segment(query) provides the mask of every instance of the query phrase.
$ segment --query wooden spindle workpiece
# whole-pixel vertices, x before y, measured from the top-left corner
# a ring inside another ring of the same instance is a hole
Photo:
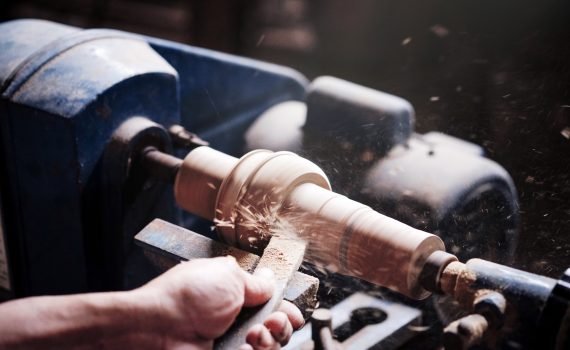
[[[369,207],[333,192],[326,176],[320,168],[313,163],[291,152],[253,151],[238,159],[207,147],[198,147],[189,153],[180,166],[174,187],[176,201],[182,208],[215,222],[220,239],[226,243],[249,251],[260,252],[269,238],[275,234],[302,238],[307,244],[307,261],[330,268],[344,274],[358,277],[417,299],[426,298],[431,293],[421,286],[420,273],[432,252],[446,250],[440,237],[413,228],[379,213]]]

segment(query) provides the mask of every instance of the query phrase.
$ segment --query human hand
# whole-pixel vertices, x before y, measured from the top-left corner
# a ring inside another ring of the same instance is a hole
[[[254,276],[242,270],[232,257],[200,259],[181,263],[144,286],[134,291],[137,297],[150,302],[158,311],[156,319],[162,338],[162,349],[210,349],[213,345],[213,341],[227,331],[236,318],[243,306],[248,307],[263,304],[271,297],[274,289],[273,276],[271,270],[260,270]],[[239,350],[253,350],[278,349],[288,341],[294,329],[301,327],[304,321],[300,311],[290,303],[284,301],[278,311],[270,315],[263,325],[255,325],[248,331],[246,339],[248,344],[243,345]]]

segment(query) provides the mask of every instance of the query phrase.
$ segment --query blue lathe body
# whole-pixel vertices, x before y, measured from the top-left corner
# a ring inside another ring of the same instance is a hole
[[[99,29],[81,29],[40,20],[18,20],[0,24],[0,289],[2,299],[35,295],[128,289],[138,286],[157,275],[156,266],[133,241],[136,234],[142,231],[151,242],[183,258],[194,245],[207,245],[203,238],[188,240],[187,228],[215,239],[210,223],[177,207],[172,188],[181,159],[191,150],[204,144],[237,158],[255,148],[296,152],[320,166],[328,176],[334,190],[413,227],[439,235],[449,251],[462,260],[479,257],[509,264],[516,246],[518,222],[517,194],[509,174],[499,165],[483,155],[482,147],[435,131],[422,134],[414,132],[415,111],[407,100],[332,77],[320,77],[311,82],[293,69],[122,31]],[[503,310],[518,327],[504,327],[505,339],[517,340],[508,344],[532,344],[535,328],[550,331],[556,336],[567,306],[567,274],[559,282],[474,258],[462,266],[477,281],[468,281],[471,294],[483,289],[496,292],[482,302],[483,307],[505,299],[516,308]],[[430,270],[427,290],[463,297],[436,284],[444,270]],[[419,316],[407,308],[407,321],[392,333],[400,332]],[[450,338],[462,335],[455,329],[445,329]],[[358,304],[369,299],[358,296],[348,303]],[[370,334],[361,334],[359,339],[370,340]],[[182,227],[165,224],[157,218]]]
[[[144,261],[132,243],[132,237],[153,218],[161,218],[210,235],[209,225],[175,208],[169,184],[132,178],[132,165],[136,152],[150,144],[172,154],[183,156],[186,150],[173,144],[169,130],[178,125],[208,141],[212,147],[239,157],[251,147],[294,150],[313,160],[327,171],[336,190],[418,227],[436,232],[456,246],[466,248],[453,227],[463,220],[477,226],[466,255],[485,252],[508,260],[516,243],[516,194],[509,176],[500,166],[483,157],[479,147],[449,136],[433,133],[421,136],[413,133],[414,112],[409,103],[400,98],[330,78],[321,78],[310,84],[300,73],[284,67],[116,30],[94,29],[85,30],[40,20],[19,20],[0,24],[0,77],[2,98],[0,102],[2,211],[5,252],[3,260],[4,289],[17,296],[129,288],[145,281]],[[305,113],[264,113],[286,101],[297,101],[307,106]],[[469,218],[484,203],[501,209],[501,219]],[[496,248],[481,248],[476,235],[492,227],[499,242]],[[436,184],[440,195],[430,197],[422,193]],[[137,127],[127,125],[132,118],[141,121]],[[404,169],[398,176],[389,175],[396,169]]]
[[[123,268],[131,243],[126,237],[131,237],[154,216],[174,221],[174,205],[157,185],[144,189],[146,205],[137,208],[138,214],[129,213],[129,207],[137,206],[135,197],[127,204],[123,186],[126,178],[125,164],[110,164],[122,157],[129,157],[129,150],[110,150],[109,145],[115,131],[129,118],[142,117],[166,127],[179,123],[208,138],[213,146],[236,154],[240,152],[240,135],[261,111],[280,101],[303,98],[306,82],[302,76],[290,69],[169,42],[111,30],[85,30],[39,20],[22,20],[1,24],[0,29],[0,57],[2,153],[2,190],[5,243],[10,246],[8,267],[14,280],[8,286],[20,296],[48,293],[66,293],[119,287],[123,285]]]

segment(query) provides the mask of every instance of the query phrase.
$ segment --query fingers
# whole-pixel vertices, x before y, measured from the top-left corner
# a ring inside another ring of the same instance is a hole
[[[270,315],[264,323],[264,325],[270,332],[274,340],[282,345],[287,344],[293,332],[293,327],[289,321],[288,317],[285,313],[278,311]]]
[[[258,270],[252,275],[246,272],[243,272],[245,280],[245,291],[244,306],[249,307],[259,305],[268,301],[271,297],[275,288],[274,283],[274,273],[269,269],[263,268]]]
[[[292,335],[294,329],[302,327],[304,323],[304,319],[299,309],[290,302],[284,301],[280,305],[279,310],[271,314],[266,320],[263,325],[258,324],[252,327],[248,332],[246,338],[247,344],[242,345],[238,350],[276,350],[281,348],[281,345],[287,344]],[[275,288],[273,272],[268,269],[260,269],[253,275],[244,272],[245,288],[245,295],[244,306],[253,306],[261,304],[270,299]]]
[[[280,345],[273,337],[268,329],[264,325],[258,324],[252,327],[248,332],[246,338],[246,342],[255,350],[273,350],[280,349]]]
[[[282,312],[287,315],[288,319],[291,324],[293,329],[297,330],[303,326],[305,322],[304,318],[301,312],[295,305],[288,301],[283,300],[279,306],[278,311]]]
[[[247,344],[243,345],[239,350],[273,350],[280,349],[282,345],[286,345],[292,336],[293,330],[293,326],[290,321],[289,315],[280,311],[278,311],[271,314],[264,323],[264,325],[254,325],[248,332],[246,338]]]

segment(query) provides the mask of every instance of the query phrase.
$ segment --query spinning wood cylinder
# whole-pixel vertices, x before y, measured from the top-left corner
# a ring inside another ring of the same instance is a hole
[[[366,206],[331,191],[327,177],[317,165],[290,152],[275,152],[264,150],[253,151],[238,159],[206,147],[199,147],[189,153],[180,166],[174,186],[176,201],[184,209],[216,223],[218,235],[227,243],[251,251],[260,251],[272,235],[288,235],[302,238],[308,242],[306,260],[347,275],[355,276],[402,293],[413,298],[422,299],[430,294],[420,285],[419,276],[428,256],[435,251],[444,250],[444,244],[437,236],[415,229],[379,213]]]

